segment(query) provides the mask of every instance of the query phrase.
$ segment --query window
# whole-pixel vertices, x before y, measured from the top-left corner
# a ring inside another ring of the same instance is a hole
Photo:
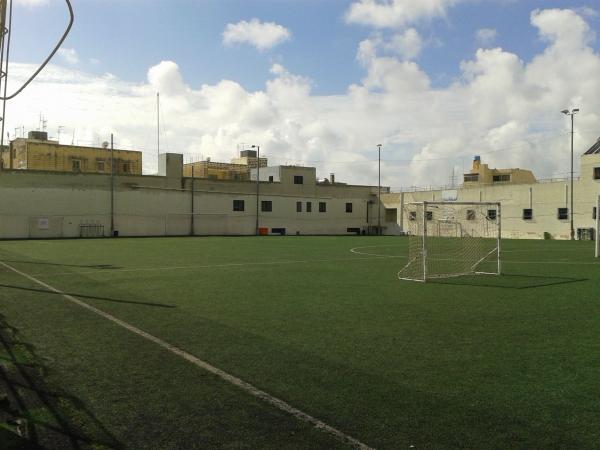
[[[268,179],[269,183],[273,183],[274,179],[274,178],[273,176],[269,176]]]
[[[466,213],[466,219],[469,220],[475,220],[476,216],[476,214],[475,210],[467,210]]]
[[[427,221],[429,221],[433,220],[433,211],[427,211],[426,213],[426,217]]]
[[[497,216],[497,210],[493,209],[489,209],[487,213],[487,218],[490,220],[496,220]]]
[[[302,202],[296,202],[296,208],[297,212],[302,212]]]
[[[97,161],[97,171],[100,172],[104,172],[105,170],[105,161]]]
[[[411,221],[415,221],[416,219],[416,213],[417,215],[416,211],[410,211],[409,214],[409,220]]]
[[[569,213],[568,208],[558,208],[557,215],[559,220],[567,220],[569,217]]]
[[[297,175],[295,175],[294,178],[294,184],[303,184],[303,176]]]
[[[264,212],[272,212],[272,201],[261,201],[261,211]]]
[[[532,220],[533,216],[533,210],[529,208],[527,209],[523,209],[523,220]]]
[[[597,207],[593,207],[592,215],[592,219],[596,219],[597,217]]]
[[[244,200],[233,200],[233,211],[244,211],[245,209],[245,205]]]
[[[79,160],[74,159],[73,161],[72,159],[72,169],[74,172],[78,172],[81,171],[81,161]]]
[[[325,213],[327,208],[326,207],[326,202],[319,202],[319,212],[324,213]]]
[[[353,204],[351,203],[346,203],[346,213],[352,213],[353,211]]]
[[[307,202],[306,205],[306,212],[312,212],[312,204],[311,202]]]
[[[397,209],[395,208],[386,208],[385,211],[385,221],[388,222],[393,222],[393,223],[397,222]]]
[[[593,177],[595,180],[599,180],[600,178],[600,167],[595,167],[594,170]]]
[[[493,182],[510,182],[510,174],[505,174],[501,175],[494,175],[493,178]]]
[[[127,162],[122,164],[122,173],[130,173],[130,169],[131,167],[130,163]]]
[[[479,178],[479,174],[465,174],[464,177],[464,182],[478,182]]]

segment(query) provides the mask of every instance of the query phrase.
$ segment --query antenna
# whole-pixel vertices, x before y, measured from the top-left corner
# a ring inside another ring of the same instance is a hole
[[[156,96],[157,100],[157,173],[159,172],[160,156],[160,103],[160,94],[158,91]]]

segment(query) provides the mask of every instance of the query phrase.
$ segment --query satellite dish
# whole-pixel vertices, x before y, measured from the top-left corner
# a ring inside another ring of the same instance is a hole
[[[102,148],[107,149],[109,145],[109,142],[105,141],[102,144]]]

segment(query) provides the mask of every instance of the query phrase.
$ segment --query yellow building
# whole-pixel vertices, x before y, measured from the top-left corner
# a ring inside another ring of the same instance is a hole
[[[241,181],[250,179],[250,169],[257,167],[257,152],[253,150],[245,150],[240,152],[240,157],[231,159],[231,163],[214,162],[209,159],[202,161],[185,164],[183,170],[183,177],[192,177],[192,167],[194,178],[199,178],[219,180],[236,180]],[[267,167],[268,159],[260,157],[260,168]]]
[[[474,186],[484,184],[495,184],[499,183],[508,184],[536,183],[535,177],[531,171],[517,168],[503,169],[490,169],[487,164],[482,164],[480,156],[475,156],[473,162],[471,171],[463,176],[464,187]]]
[[[18,138],[11,141],[8,150],[2,153],[2,163],[4,168],[9,169],[93,173],[111,173],[111,150],[106,146],[100,148],[66,145],[62,145],[57,141],[48,140],[46,132],[35,132],[29,132],[28,138]],[[142,175],[142,153],[138,151],[120,150],[114,149],[113,153],[115,168],[115,174],[123,174]]]

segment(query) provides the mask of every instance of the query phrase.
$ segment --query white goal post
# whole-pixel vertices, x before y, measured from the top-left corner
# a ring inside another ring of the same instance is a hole
[[[501,202],[429,202],[425,201],[406,204],[404,209],[405,221],[408,225],[409,243],[407,264],[398,273],[399,279],[425,282],[430,279],[452,277],[475,274],[486,274],[501,275]]]

